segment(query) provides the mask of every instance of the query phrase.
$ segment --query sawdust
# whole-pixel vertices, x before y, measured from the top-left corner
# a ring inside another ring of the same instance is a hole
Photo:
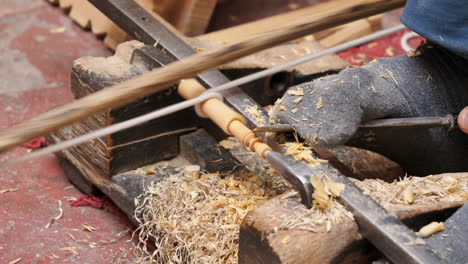
[[[164,181],[152,184],[147,190],[142,199],[137,205],[135,217],[139,223],[139,228],[135,231],[141,241],[136,245],[135,253],[138,257],[138,263],[237,263],[238,237],[240,223],[247,212],[255,208],[258,204],[276,195],[276,191],[269,187],[261,177],[253,174],[247,174],[240,177],[231,175],[223,180],[218,174],[188,173],[182,172],[169,177]],[[150,239],[154,239],[155,249],[152,253],[147,244]]]
[[[308,209],[302,205],[295,203],[288,204],[288,207],[293,206],[293,210],[291,210],[291,214],[281,216],[279,220],[281,223],[278,229],[287,230],[294,229],[315,232],[320,232],[324,227],[327,232],[332,230],[333,226],[344,222],[349,219],[353,219],[352,214],[344,208],[344,206],[332,199],[329,207],[324,209],[314,206],[310,209]],[[291,191],[289,196],[298,195],[296,191]],[[288,196],[284,196],[283,199],[289,198]]]
[[[292,215],[284,216],[282,219],[281,229],[294,229],[307,230],[313,232],[317,232],[319,227],[325,225],[328,233],[333,228],[333,224],[340,224],[347,218],[353,219],[352,214],[348,211],[339,203],[335,200],[345,188],[344,184],[334,182],[326,176],[316,176],[311,178],[311,183],[314,188],[314,193],[312,194],[313,202],[311,210],[299,205]],[[286,155],[291,156],[297,160],[306,162],[311,168],[316,167],[327,161],[321,159],[315,158],[311,148],[304,143],[300,142],[296,138],[296,142],[287,142],[281,145],[286,147]]]
[[[288,90],[287,93],[289,95],[299,96],[303,96],[304,95],[304,91],[303,88],[299,88],[292,90]]]
[[[265,108],[269,117],[269,120],[270,124],[277,124],[278,122],[278,121],[275,117],[275,112],[280,111],[286,111],[286,108],[280,104],[282,104],[282,98],[278,98],[272,106],[266,106]]]
[[[370,196],[385,208],[388,209],[395,205],[420,204],[432,204],[438,202],[447,202],[464,201],[468,200],[468,177],[463,173],[458,174],[448,174],[434,175],[423,177],[406,177],[398,181],[388,183],[378,179],[370,179],[362,181],[351,179],[358,187],[362,189],[364,193]],[[409,187],[411,190],[411,198],[408,197]]]
[[[253,117],[258,125],[265,125],[266,123],[265,117],[262,114],[259,109],[258,105],[252,105],[254,106],[249,106],[244,109],[244,111]]]

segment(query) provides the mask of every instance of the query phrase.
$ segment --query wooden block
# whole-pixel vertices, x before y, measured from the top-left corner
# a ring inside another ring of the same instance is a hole
[[[198,121],[192,109],[188,109],[116,133],[78,145],[75,150],[83,155],[83,159],[87,159],[89,163],[93,165],[95,170],[99,170],[100,174],[109,177],[114,174],[134,169],[141,166],[174,157],[179,153],[179,135],[194,131]],[[139,53],[142,44],[136,41],[132,41],[119,45],[115,55],[107,58],[85,57],[75,61],[71,76],[72,83],[71,89],[76,98],[81,98],[102,89],[108,85],[132,78],[142,73],[169,61],[160,50],[153,48],[151,56],[155,56],[159,61],[152,60],[142,49]],[[153,94],[120,107],[113,108],[90,117],[71,126],[71,133],[75,136],[79,136],[115,123],[121,122],[184,100],[175,92],[168,91]],[[153,154],[154,149],[162,149],[157,156]],[[132,63],[140,65],[136,66]]]
[[[314,231],[297,228],[288,228],[282,227],[283,220],[289,217],[307,217],[305,207],[300,204],[297,197],[285,198],[287,194],[271,199],[250,212],[245,216],[240,229],[239,263],[318,263],[370,263],[378,258],[379,254],[358,232],[358,227],[352,218],[343,218],[340,224],[335,223],[328,227],[326,222],[313,226]],[[393,213],[404,221],[408,221],[421,215],[442,212],[446,210],[452,211],[463,205],[462,201],[424,205],[407,205],[403,210],[400,206],[397,213]]]

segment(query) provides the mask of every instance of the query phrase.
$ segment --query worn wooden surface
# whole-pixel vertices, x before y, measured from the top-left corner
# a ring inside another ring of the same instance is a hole
[[[219,66],[217,68],[222,70],[237,69],[264,69],[271,68],[295,59],[322,51],[324,48],[320,43],[314,40],[307,40],[297,43],[290,43],[277,46],[253,54]],[[341,70],[349,64],[335,54],[330,54],[294,67],[288,70],[297,72],[300,75],[310,75],[324,72]],[[204,40],[198,40],[194,39],[189,41],[190,44],[200,50],[207,50],[223,46],[222,41]]]
[[[109,177],[118,173],[134,169],[141,166],[176,156],[179,152],[178,136],[195,130],[197,121],[194,112],[189,109],[155,120],[81,144],[77,147],[85,154],[83,158],[88,160],[100,173]],[[134,51],[142,47],[141,42],[131,41],[119,45],[115,55],[107,58],[93,57],[86,57],[76,60],[72,72],[72,84],[71,89],[77,99],[101,90],[105,87],[133,77],[160,65],[161,64],[147,62],[145,57],[134,55]],[[86,134],[92,131],[139,116],[166,106],[174,104],[183,100],[176,92],[160,92],[134,101],[123,106],[104,111],[71,125],[74,137]],[[154,48],[159,54],[160,63],[168,64],[167,57],[160,51]],[[150,154],[157,148],[161,149],[159,155]]]
[[[406,2],[402,0],[363,0],[350,2],[346,0],[339,0],[326,3],[315,7],[316,11],[315,16],[305,17],[295,24],[277,28],[254,38],[220,48],[202,52],[180,61],[175,62],[165,67],[154,70],[127,81],[122,82],[63,106],[57,108],[41,115],[31,120],[8,129],[0,133],[0,151],[4,151],[23,142],[39,137],[65,126],[107,109],[123,105],[134,100],[165,89],[170,85],[181,79],[188,78],[206,70],[253,53],[302,36],[389,10],[402,6]]]
[[[284,219],[296,214],[300,210],[306,210],[295,197],[284,199],[284,194],[266,202],[247,214],[242,223],[240,231],[239,263],[345,263],[369,263],[378,258],[379,254],[369,243],[364,240],[358,232],[358,227],[352,218],[344,218],[341,223],[332,224],[328,231],[326,223],[316,224],[314,228],[315,232],[293,228],[280,228]],[[452,202],[424,205],[409,205],[404,208],[399,207],[392,213],[404,221],[408,221],[421,215],[433,214],[456,208],[461,206],[464,202]]]

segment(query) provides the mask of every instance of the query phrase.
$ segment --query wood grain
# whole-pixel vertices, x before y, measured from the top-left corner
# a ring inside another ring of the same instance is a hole
[[[309,34],[393,9],[401,6],[406,2],[402,0],[360,0],[356,1],[340,0],[330,2],[316,6],[315,14],[304,18],[291,25],[284,27],[280,26],[253,38],[223,47],[202,52],[180,61],[175,62],[165,67],[154,70],[100,91],[45,113],[31,120],[8,129],[0,133],[0,151],[4,151],[21,143],[43,135],[102,111],[125,104],[139,98],[162,90],[181,79],[192,77],[199,73],[236,59],[290,40]]]

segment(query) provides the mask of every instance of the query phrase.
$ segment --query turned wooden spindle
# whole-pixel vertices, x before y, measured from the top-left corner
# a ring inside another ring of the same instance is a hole
[[[272,150],[269,146],[261,141],[255,134],[255,133],[246,126],[246,121],[244,117],[232,109],[218,98],[211,98],[199,104],[199,110],[201,114],[209,118],[227,134],[236,137],[243,145],[247,147],[253,152],[257,153],[260,157],[264,158],[266,152]],[[184,99],[191,99],[198,96],[206,90],[196,79],[187,79],[181,81],[178,88],[178,92]]]

